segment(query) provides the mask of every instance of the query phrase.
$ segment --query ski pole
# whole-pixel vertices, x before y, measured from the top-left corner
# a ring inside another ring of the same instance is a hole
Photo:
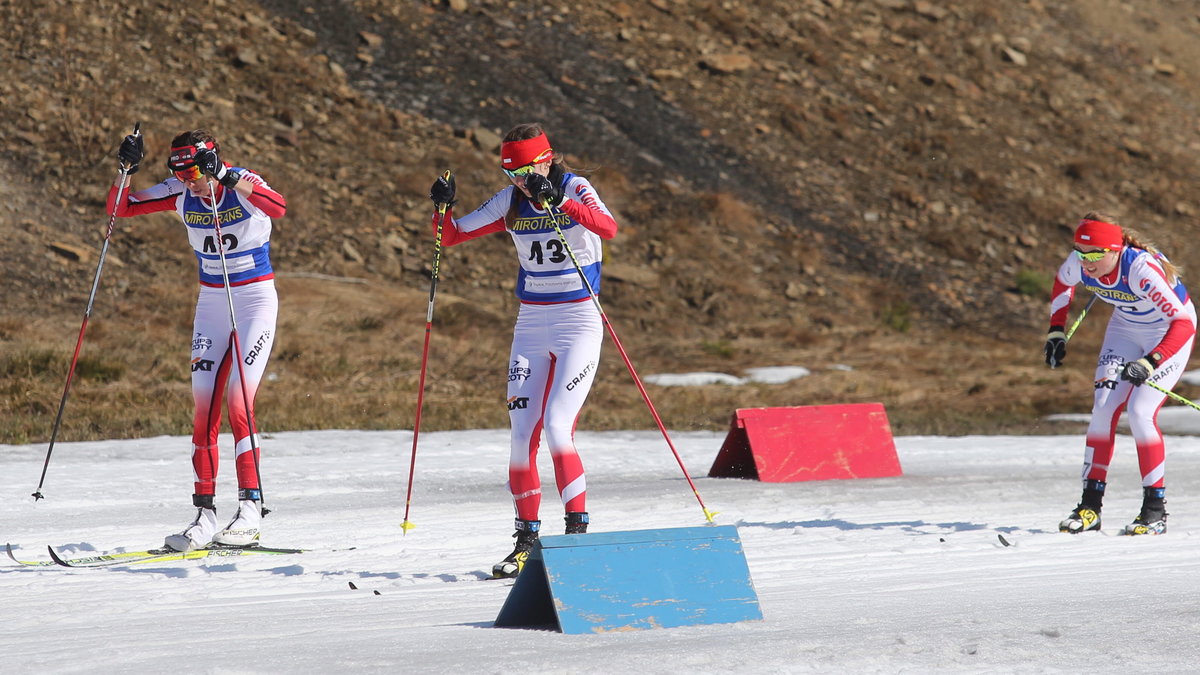
[[[108,222],[88,300],[61,398],[53,426],[52,433],[38,486],[32,495],[36,501],[44,498],[41,492],[47,473],[49,462],[52,454],[72,383],[85,333],[92,311],[108,249],[110,240],[114,230],[117,211],[120,207],[124,192],[129,182],[129,166],[122,163],[119,172],[119,183],[113,209]],[[140,121],[135,123],[133,135],[140,138]]]
[[[1148,380],[1144,383],[1152,388],[1165,394],[1171,398],[1194,409],[1200,410],[1200,406],[1194,402],[1149,380]]]
[[[436,228],[432,269],[423,348],[421,360],[412,445],[410,453],[410,469],[408,479],[404,518],[401,525],[404,536],[415,526],[409,519],[415,470],[415,462],[421,419],[426,375],[434,309],[436,287],[438,281],[443,232],[448,204],[443,203],[438,206],[439,219]],[[451,173],[448,169],[442,176],[447,182],[451,180]]]
[[[231,321],[231,336],[247,422],[252,455],[258,487],[262,517],[270,512],[266,505],[261,474],[256,425],[246,384],[242,354],[232,293],[228,271],[214,186],[211,176],[207,181],[217,250],[221,264],[223,281],[226,291],[229,313]]]
[[[1093,294],[1089,299],[1084,308],[1066,333],[1063,341],[1068,342],[1079,326],[1090,308],[1094,304],[1098,297],[1097,295]]]
[[[713,523],[716,512],[710,511],[705,505],[663,423],[622,344],[599,302],[598,297],[590,283],[559,225],[554,210],[546,200],[542,204],[560,241],[571,260],[601,318],[602,322],[613,341],[651,414],[683,473],[685,478],[700,506],[708,523]]]

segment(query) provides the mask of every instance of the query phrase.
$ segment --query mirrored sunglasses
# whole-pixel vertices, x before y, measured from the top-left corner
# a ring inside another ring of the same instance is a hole
[[[532,163],[511,170],[502,168],[505,174],[511,178],[523,177],[534,172],[534,164]]]
[[[1088,262],[1097,262],[1103,259],[1106,254],[1111,251],[1108,249],[1104,249],[1097,251],[1091,251],[1085,252],[1077,249],[1073,249],[1074,252],[1079,259]]]
[[[203,175],[203,173],[196,164],[185,169],[174,171],[174,174],[177,179],[183,182],[189,182],[199,180]]]

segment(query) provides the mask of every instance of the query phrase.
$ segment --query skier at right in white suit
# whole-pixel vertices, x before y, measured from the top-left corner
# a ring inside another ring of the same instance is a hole
[[[1052,290],[1050,328],[1044,348],[1046,363],[1053,369],[1062,364],[1067,349],[1064,328],[1075,286],[1081,283],[1100,299],[1114,306],[1096,366],[1093,410],[1087,433],[1082,476],[1084,489],[1079,504],[1060,524],[1060,531],[1071,533],[1100,530],[1100,514],[1114,448],[1118,419],[1124,410],[1136,445],[1143,486],[1143,502],[1140,512],[1121,532],[1130,536],[1166,533],[1165,484],[1165,445],[1156,419],[1169,391],[1182,377],[1193,347],[1196,330],[1196,311],[1180,278],[1180,270],[1139,233],[1121,227],[1113,217],[1093,212],[1086,214],[1075,230],[1073,251],[1059,268]]]

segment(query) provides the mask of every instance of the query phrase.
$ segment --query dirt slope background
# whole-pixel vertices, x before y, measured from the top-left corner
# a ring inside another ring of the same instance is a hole
[[[749,367],[802,364],[814,374],[787,384],[648,389],[670,428],[721,428],[735,407],[880,401],[898,433],[1053,432],[1042,415],[1089,408],[1091,363],[1108,310],[1087,318],[1063,370],[1045,370],[1040,356],[1049,278],[1067,251],[1072,224],[1087,210],[1109,211],[1148,234],[1185,268],[1200,269],[1198,235],[1200,12],[1191,1],[674,0],[556,3],[500,1],[271,0],[184,5],[149,0],[28,2],[1,1],[0,218],[4,291],[0,315],[0,443],[48,439],[104,238],[104,193],[116,174],[115,147],[140,120],[150,156],[133,180],[136,189],[162,179],[168,142],[180,130],[204,126],[221,138],[226,160],[258,170],[289,199],[289,214],[277,223],[272,244],[282,304],[276,349],[259,402],[260,428],[412,428],[432,256],[427,185],[445,168],[457,172],[461,207],[471,208],[506,183],[496,166],[499,135],[518,121],[541,120],[572,165],[586,168],[622,227],[606,251],[603,304],[640,374],[709,370],[741,375]],[[189,433],[188,344],[196,267],[179,223],[162,214],[117,224],[60,436],[67,440]],[[429,429],[506,425],[503,374],[515,309],[512,243],[496,236],[445,251],[437,301],[425,418]],[[610,342],[598,382],[579,425],[584,428],[644,428],[653,423]]]

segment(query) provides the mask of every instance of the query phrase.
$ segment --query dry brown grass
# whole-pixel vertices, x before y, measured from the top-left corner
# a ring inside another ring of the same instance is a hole
[[[661,372],[717,371],[741,376],[749,367],[802,365],[813,374],[787,383],[646,388],[669,430],[725,429],[735,408],[883,402],[896,434],[1051,433],[1075,430],[1039,421],[1051,412],[1085,411],[1090,403],[1089,363],[1094,356],[1104,317],[1080,331],[1065,369],[1051,372],[1040,364],[1040,342],[968,335],[950,342],[916,330],[900,332],[880,318],[880,326],[867,331],[821,332],[776,321],[745,325],[721,338],[700,333],[681,339],[674,330],[644,330],[608,312],[640,376]],[[409,429],[413,426],[428,293],[386,286],[280,275],[281,312],[276,345],[256,407],[261,431],[338,428]],[[72,440],[190,434],[191,412],[187,350],[194,290],[184,281],[141,291],[157,296],[154,304],[134,295],[106,297],[88,331],[59,439]],[[422,429],[501,428],[507,426],[503,376],[514,317],[481,308],[444,290],[436,298]],[[40,319],[28,323],[0,318],[6,337],[0,357],[3,380],[0,443],[31,443],[48,441],[78,326],[67,319]],[[654,422],[612,342],[606,341],[599,378],[579,423],[581,429],[654,429]]]
[[[227,29],[200,50],[175,49],[195,34],[194,19],[165,3],[135,0],[114,21],[85,20],[81,3],[7,3],[11,39],[0,42],[0,137],[0,223],[6,300],[0,308],[0,442],[39,442],[49,436],[95,261],[116,145],[135,120],[143,120],[149,158],[134,187],[159,181],[170,136],[199,120],[223,139],[229,160],[259,169],[289,200],[288,215],[274,224],[273,251],[282,299],[278,343],[258,406],[262,429],[412,426],[424,322],[430,248],[428,185],[444,168],[455,169],[461,209],[470,209],[505,183],[487,138],[528,114],[547,122],[574,165],[599,168],[592,179],[622,227],[606,245],[605,306],[641,374],[795,364],[812,368],[812,376],[782,385],[648,389],[670,428],[724,428],[733,407],[880,401],[900,434],[1047,430],[1042,414],[1088,409],[1090,369],[1103,319],[1091,316],[1062,371],[1046,371],[1039,355],[1046,314],[1044,283],[1066,254],[1071,221],[1100,206],[1154,235],[1178,264],[1200,269],[1191,185],[1198,181],[1195,68],[1194,9],[1186,1],[961,2],[939,20],[903,2],[617,3],[575,3],[567,14],[550,7],[514,14],[500,3],[472,3],[470,13],[382,1],[245,3],[223,17]],[[194,263],[175,214],[164,213],[120,223],[64,425],[64,440],[189,432],[187,347],[195,289]],[[505,425],[502,371],[514,316],[512,242],[492,236],[454,249],[444,262],[425,411],[427,429]],[[649,428],[651,420],[610,344],[582,428]],[[459,38],[498,16],[541,44],[547,61],[572,73],[558,82],[516,76],[505,40]],[[701,66],[715,44],[747,51],[755,65],[735,75]],[[1035,34],[1028,62],[1018,67],[1003,55]],[[361,278],[358,285],[300,276],[298,270]],[[113,37],[139,34],[139,50],[111,50]],[[363,30],[384,38],[377,47],[363,48]],[[254,64],[240,60],[251,43]]]

